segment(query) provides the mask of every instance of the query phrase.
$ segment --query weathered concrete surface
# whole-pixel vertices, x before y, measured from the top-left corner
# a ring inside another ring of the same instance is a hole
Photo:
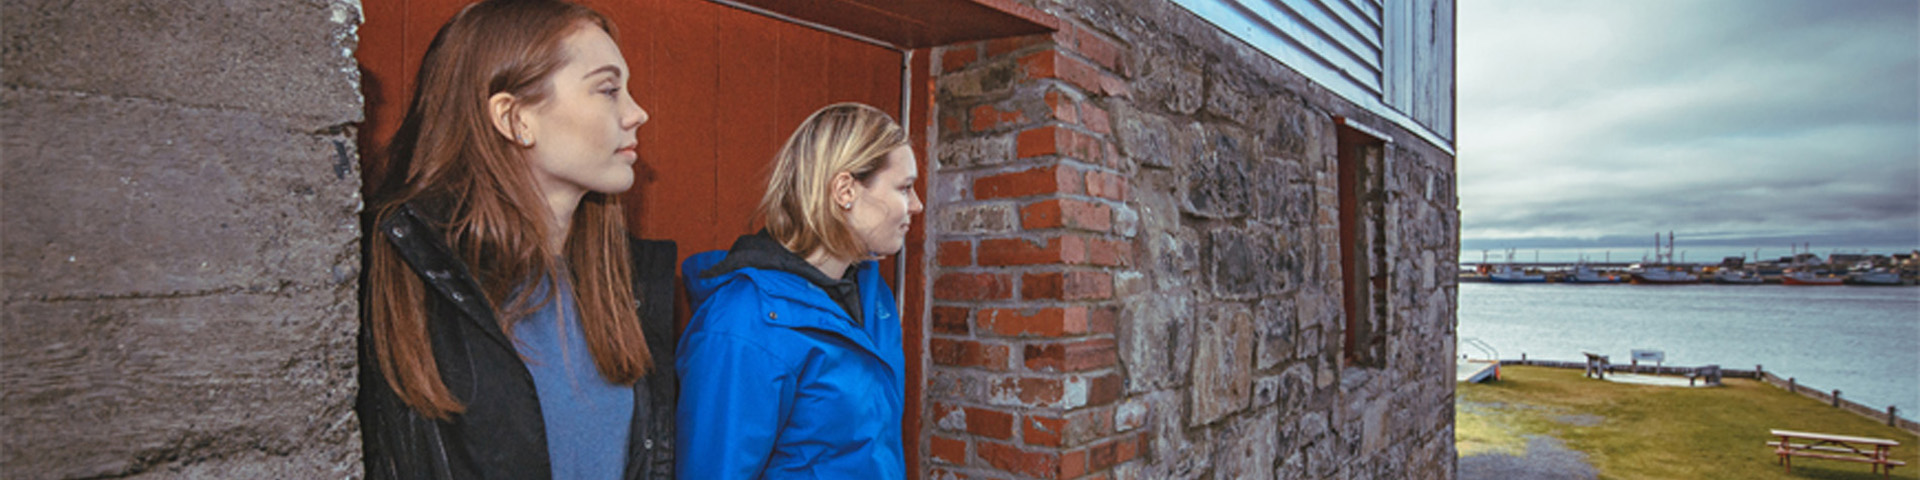
[[[350,52],[358,45],[354,31],[361,19],[358,0],[342,0],[182,2],[159,0],[80,2],[49,0],[11,0],[0,6],[0,31],[5,31],[4,60],[0,60],[0,80],[10,86],[150,99],[176,105],[252,111],[284,118],[298,131],[311,131],[360,118],[361,109],[339,107],[360,104],[357,65]]]
[[[29,0],[0,4],[0,31],[5,31],[0,78],[0,282],[6,290],[0,316],[0,467],[7,478],[340,478],[359,475],[358,425],[351,408],[356,387],[354,345],[360,202],[354,127],[363,112],[352,50],[360,14],[354,1],[70,2]]]

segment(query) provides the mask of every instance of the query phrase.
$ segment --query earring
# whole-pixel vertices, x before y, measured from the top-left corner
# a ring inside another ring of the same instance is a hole
[[[521,134],[517,133],[515,135],[516,144],[517,143],[523,146],[528,146],[531,144]]]
[[[851,210],[852,206],[852,202],[847,202],[842,205],[843,210]]]

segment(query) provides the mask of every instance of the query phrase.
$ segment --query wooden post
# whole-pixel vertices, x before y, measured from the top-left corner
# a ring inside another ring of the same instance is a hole
[[[1887,425],[1897,427],[1897,418],[1896,414],[1897,410],[1895,406],[1889,405],[1887,408]]]
[[[1841,391],[1835,388],[1832,392],[1832,405],[1839,408],[1841,399]]]
[[[1793,393],[1798,393],[1797,388],[1797,383],[1795,377],[1788,377],[1788,390]]]

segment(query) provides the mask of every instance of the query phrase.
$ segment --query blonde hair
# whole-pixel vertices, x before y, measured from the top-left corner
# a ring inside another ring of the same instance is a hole
[[[873,174],[885,166],[887,153],[909,144],[904,129],[887,114],[874,107],[857,103],[840,103],[825,107],[814,113],[797,128],[776,156],[765,193],[755,212],[773,239],[803,258],[821,250],[837,258],[866,258],[868,254],[848,226],[844,211],[832,202],[832,180],[843,171],[865,185]]]

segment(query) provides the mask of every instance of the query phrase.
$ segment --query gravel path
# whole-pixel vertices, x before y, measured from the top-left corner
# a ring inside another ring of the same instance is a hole
[[[1584,453],[1567,449],[1559,439],[1545,436],[1528,436],[1527,450],[1525,456],[1516,456],[1504,453],[1490,453],[1461,457],[1458,462],[1458,477],[1462,480],[1498,480],[1519,479],[1542,480],[1592,480],[1597,478],[1597,471],[1586,462]]]

